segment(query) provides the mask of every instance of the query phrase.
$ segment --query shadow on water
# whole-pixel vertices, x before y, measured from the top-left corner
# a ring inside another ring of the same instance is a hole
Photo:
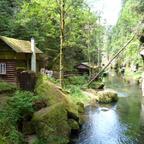
[[[114,104],[106,105],[100,105],[96,108],[97,107],[88,107],[86,110],[86,114],[88,115],[88,119],[86,123],[83,126],[78,138],[75,143],[76,144],[144,144],[144,139],[143,141],[144,135],[144,99],[142,96],[141,98],[141,93],[140,88],[136,85],[130,85],[125,82],[121,79],[115,76],[105,79],[106,88],[111,88],[117,91],[119,96],[119,100],[118,103]]]

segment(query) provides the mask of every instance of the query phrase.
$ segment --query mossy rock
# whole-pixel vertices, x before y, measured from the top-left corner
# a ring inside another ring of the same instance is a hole
[[[77,103],[78,109],[79,114],[80,113],[84,113],[84,104],[80,102]]]
[[[101,91],[97,93],[97,101],[100,103],[109,103],[118,101],[118,96],[116,92],[112,90],[103,90],[105,91]]]
[[[78,106],[71,100],[71,96],[63,93],[63,91],[57,86],[51,82],[46,78],[44,76],[40,76],[38,79],[37,85],[35,90],[37,94],[37,95],[42,96],[45,100],[46,103],[44,103],[48,105],[46,106],[50,106],[57,103],[62,102],[64,103],[62,104],[64,104],[67,111],[69,115],[71,115],[73,119],[78,118]],[[74,117],[76,118],[73,118]]]
[[[69,119],[68,121],[69,127],[70,125],[71,130],[75,130],[79,131],[80,129],[78,122],[73,119]]]
[[[60,89],[61,88],[57,86],[51,82],[44,76],[40,76],[38,79],[35,90],[36,94],[42,97],[46,100],[47,100],[47,105],[51,105],[61,102],[65,102],[63,103],[68,104],[69,102],[73,103],[72,102],[69,97],[68,95],[64,94],[64,92]]]
[[[55,144],[67,144],[69,141],[70,128],[67,119],[67,112],[63,103],[58,103],[54,105],[47,108],[44,108],[39,111],[34,113],[33,120],[33,124],[35,125],[35,129],[38,136],[46,142],[44,143]]]

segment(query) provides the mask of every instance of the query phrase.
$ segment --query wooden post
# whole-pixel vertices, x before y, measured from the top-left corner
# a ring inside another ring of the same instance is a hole
[[[31,71],[36,72],[36,59],[35,46],[35,42],[34,38],[31,38],[31,48],[32,52],[31,59]]]

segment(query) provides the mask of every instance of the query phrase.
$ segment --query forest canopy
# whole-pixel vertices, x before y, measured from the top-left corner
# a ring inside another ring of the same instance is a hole
[[[30,0],[32,1],[24,0],[12,0],[11,2],[8,0],[0,0],[0,14],[1,12],[0,19],[1,17],[0,26],[0,35],[12,37],[20,39],[28,40],[32,37],[34,37],[36,41],[37,45],[45,54],[48,58],[48,69],[58,69],[59,59],[60,35],[60,8],[58,0]],[[97,63],[97,50],[101,45],[103,35],[104,27],[98,22],[99,16],[92,12],[89,7],[84,0],[65,0],[64,18],[65,20],[64,41],[65,39],[64,46],[64,62],[66,61],[64,68],[66,70],[72,70],[73,66],[81,62],[88,61],[89,57],[93,57],[92,61]]]

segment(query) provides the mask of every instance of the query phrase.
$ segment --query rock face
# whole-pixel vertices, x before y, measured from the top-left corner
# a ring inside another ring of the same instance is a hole
[[[118,96],[116,92],[112,90],[106,90],[102,91],[99,91],[97,94],[97,100],[96,98],[97,102],[102,103],[107,103],[114,102],[118,101]]]

